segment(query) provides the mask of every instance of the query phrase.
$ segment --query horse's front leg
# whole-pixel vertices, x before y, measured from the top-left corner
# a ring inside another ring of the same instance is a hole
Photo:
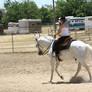
[[[52,56],[50,61],[51,65],[51,72],[50,83],[52,83],[53,75],[54,71],[55,61],[53,61],[53,56]]]
[[[75,78],[77,76],[81,69],[81,66],[80,61],[78,65],[77,71],[74,76]]]
[[[58,75],[61,79],[64,79],[62,75],[60,75],[58,71],[58,67],[60,63],[61,62],[56,59],[56,65],[55,70]]]

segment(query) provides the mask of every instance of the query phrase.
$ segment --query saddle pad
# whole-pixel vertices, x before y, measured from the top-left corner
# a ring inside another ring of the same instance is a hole
[[[72,41],[76,41],[72,39],[68,41],[64,46],[62,45],[60,45],[59,49],[62,50],[69,49],[70,45],[71,45]]]

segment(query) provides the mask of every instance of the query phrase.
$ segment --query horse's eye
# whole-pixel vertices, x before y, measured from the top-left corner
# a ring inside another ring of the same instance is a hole
[[[36,43],[36,48],[38,46]]]
[[[39,47],[39,44],[36,44],[36,47]]]

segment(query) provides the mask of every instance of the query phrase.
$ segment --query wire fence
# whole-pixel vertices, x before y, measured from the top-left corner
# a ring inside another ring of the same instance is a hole
[[[36,51],[35,41],[34,38],[33,34],[20,35],[16,35],[13,34],[6,36],[1,36],[0,45],[0,53],[9,53],[12,52],[10,53],[21,52],[32,52]]]
[[[37,34],[17,34],[5,35],[1,35],[0,38],[0,53],[13,53],[20,52],[18,53],[23,52],[36,52],[37,50],[36,45],[35,47],[36,44],[35,39],[34,39],[36,35],[40,36],[47,35],[53,36],[55,32],[54,33],[55,29],[54,31],[52,26],[47,27],[49,26],[47,26],[41,29],[43,30],[41,34],[39,33],[40,34],[35,33]],[[90,30],[84,31],[86,30],[80,30],[80,31],[76,29],[77,30],[71,31],[70,32],[71,36],[75,39],[81,40],[87,43],[92,45],[92,31]]]

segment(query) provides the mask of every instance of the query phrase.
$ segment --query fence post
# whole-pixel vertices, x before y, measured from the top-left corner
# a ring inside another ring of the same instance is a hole
[[[11,34],[12,38],[12,53],[14,53],[14,40],[13,33]]]
[[[48,29],[48,37],[49,35],[49,27]]]
[[[79,29],[75,27],[74,30],[75,28],[74,32],[75,30],[75,39],[79,38],[77,36],[77,32]]]
[[[89,41],[91,40],[90,33],[90,27],[88,27],[88,31]]]

